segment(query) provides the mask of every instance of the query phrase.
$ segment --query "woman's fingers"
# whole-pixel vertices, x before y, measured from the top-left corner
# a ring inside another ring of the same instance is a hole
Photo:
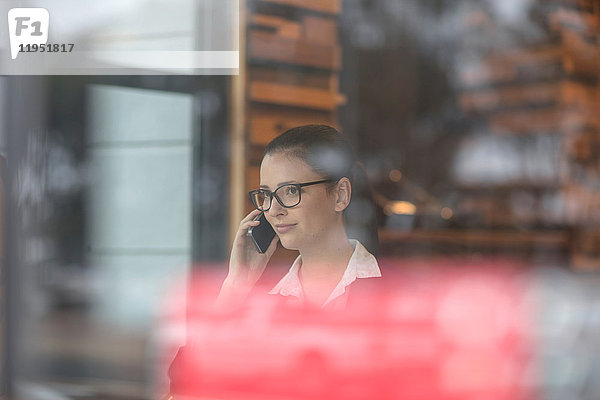
[[[241,220],[240,225],[240,226],[244,223],[252,220],[262,212],[259,210],[253,210]]]
[[[258,221],[248,221],[241,225],[239,230],[238,233],[241,236],[247,235],[250,227],[259,225],[261,223]]]
[[[241,220],[240,225],[238,231],[238,236],[242,236],[247,233],[248,229],[252,226],[256,226],[259,225],[259,221],[255,221],[254,218],[255,218],[260,214],[260,210],[254,210]]]

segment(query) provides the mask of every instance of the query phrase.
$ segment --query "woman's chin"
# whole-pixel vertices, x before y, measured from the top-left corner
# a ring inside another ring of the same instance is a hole
[[[280,243],[282,246],[284,248],[288,250],[298,250],[298,248],[295,243],[291,240],[284,238],[280,237]]]

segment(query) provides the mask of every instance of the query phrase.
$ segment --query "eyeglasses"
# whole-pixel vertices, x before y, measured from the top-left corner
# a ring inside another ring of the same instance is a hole
[[[273,197],[278,201],[280,205],[286,208],[290,208],[299,204],[301,200],[301,188],[307,186],[334,181],[331,179],[326,179],[307,183],[289,184],[280,185],[276,190],[272,192],[266,189],[258,189],[250,191],[249,194],[250,198],[256,209],[265,212],[269,210],[272,204],[272,199]]]

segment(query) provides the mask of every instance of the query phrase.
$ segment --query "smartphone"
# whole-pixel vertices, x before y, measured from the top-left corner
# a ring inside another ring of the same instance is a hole
[[[254,219],[260,221],[260,224],[257,226],[253,226],[248,229],[248,234],[252,239],[259,253],[265,253],[274,237],[275,237],[276,233],[270,224],[262,212],[259,216]]]

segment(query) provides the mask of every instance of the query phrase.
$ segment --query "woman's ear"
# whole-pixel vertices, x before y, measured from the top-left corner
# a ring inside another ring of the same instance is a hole
[[[350,181],[347,177],[343,177],[337,182],[335,190],[336,201],[335,204],[335,211],[340,212],[344,210],[348,205],[350,201],[351,197],[351,185]]]

